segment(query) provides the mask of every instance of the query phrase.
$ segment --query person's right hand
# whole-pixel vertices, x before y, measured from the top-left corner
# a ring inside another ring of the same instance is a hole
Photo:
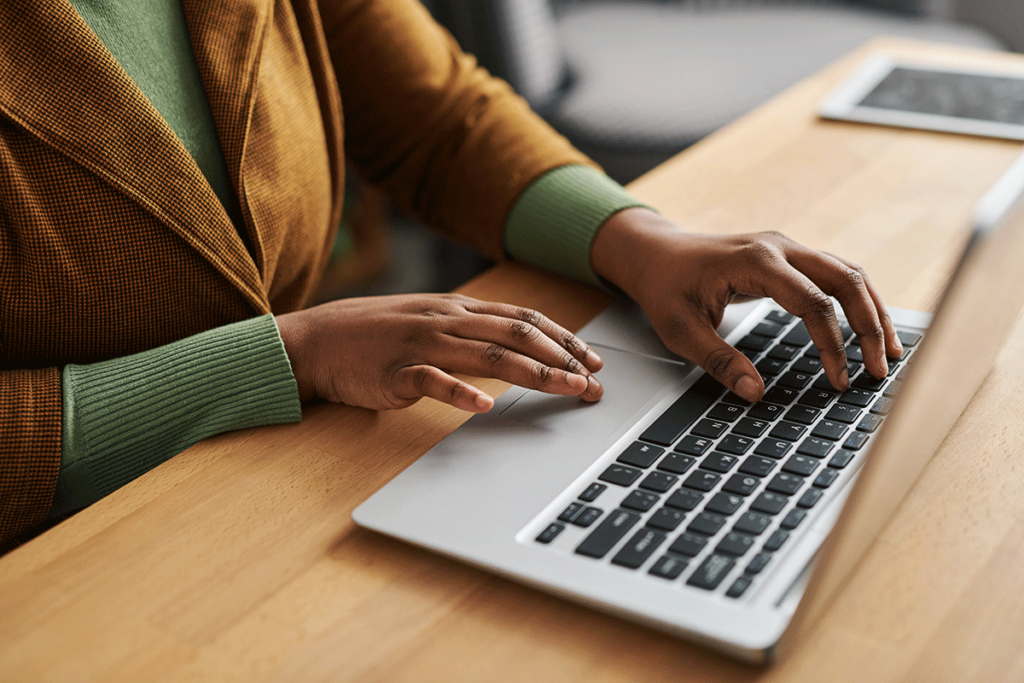
[[[483,391],[450,375],[454,372],[480,377],[492,377],[547,393],[578,396],[587,401],[598,401],[604,390],[592,374],[603,365],[599,357],[576,336],[535,311],[505,304],[489,303],[458,295],[421,294],[347,299],[279,316],[276,320],[297,381],[301,400],[319,398],[372,409],[404,408],[427,396],[470,412],[485,412],[493,406],[493,399]]]

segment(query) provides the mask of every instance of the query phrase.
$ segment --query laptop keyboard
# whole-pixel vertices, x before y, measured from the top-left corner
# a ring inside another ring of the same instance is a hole
[[[767,389],[762,401],[751,405],[705,374],[620,453],[609,453],[607,466],[535,539],[538,544],[551,544],[568,528],[586,532],[574,549],[574,554],[644,573],[658,580],[679,581],[701,590],[722,592],[731,599],[743,596],[817,506],[823,506],[844,470],[852,470],[889,412],[906,363],[922,339],[919,331],[897,331],[905,350],[901,359],[890,359],[888,378],[877,380],[864,369],[859,344],[848,325],[842,322],[852,386],[846,392],[836,392],[823,373],[820,356],[802,322],[783,310],[772,310],[735,345],[756,364]]]

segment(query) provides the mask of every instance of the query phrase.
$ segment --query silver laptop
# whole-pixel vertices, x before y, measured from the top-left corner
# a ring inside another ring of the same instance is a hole
[[[907,352],[880,382],[862,370],[856,338],[847,338],[853,388],[841,395],[829,386],[802,323],[768,301],[731,308],[720,333],[752,359],[765,378],[767,393],[760,403],[749,405],[664,348],[639,314],[627,305],[613,306],[579,332],[603,357],[604,398],[596,404],[514,388],[502,395],[491,412],[471,419],[360,506],[352,515],[358,524],[602,610],[694,640],[748,661],[769,661],[813,627],[923,469],[982,382],[1024,304],[1024,280],[1019,273],[1024,244],[1024,156],[993,187],[978,206],[972,232],[935,315],[896,309],[891,313]]]

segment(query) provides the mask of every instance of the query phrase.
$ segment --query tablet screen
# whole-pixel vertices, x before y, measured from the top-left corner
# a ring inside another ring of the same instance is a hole
[[[904,111],[1000,123],[1024,125],[1024,79],[972,73],[958,73],[894,67],[858,105],[889,110]]]

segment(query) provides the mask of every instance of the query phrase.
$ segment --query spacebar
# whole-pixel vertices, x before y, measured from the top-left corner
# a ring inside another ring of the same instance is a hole
[[[665,446],[673,444],[725,391],[723,385],[709,375],[705,373],[689,390],[674,403],[640,436],[641,440]]]

